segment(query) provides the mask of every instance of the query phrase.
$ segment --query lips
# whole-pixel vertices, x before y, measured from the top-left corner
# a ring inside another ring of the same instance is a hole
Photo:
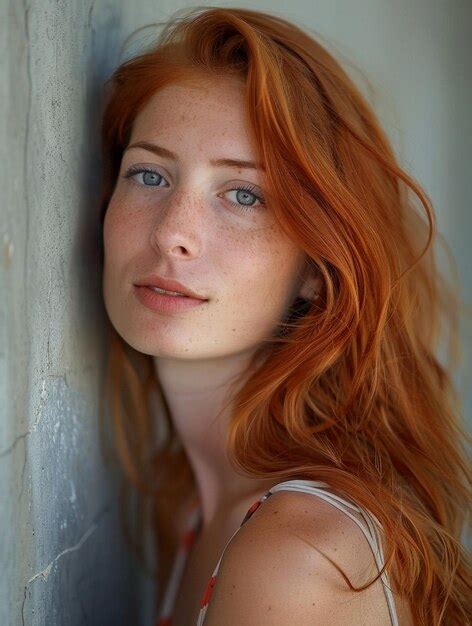
[[[151,310],[161,314],[165,314],[184,313],[195,308],[204,306],[208,301],[187,296],[176,296],[158,293],[148,286],[142,286],[134,285],[133,290],[135,296],[144,306]]]
[[[207,298],[197,293],[188,287],[176,280],[165,278],[158,275],[149,275],[139,281],[136,285],[141,286],[154,287],[158,287],[167,291],[172,291],[181,293],[189,297],[201,300],[207,300]]]

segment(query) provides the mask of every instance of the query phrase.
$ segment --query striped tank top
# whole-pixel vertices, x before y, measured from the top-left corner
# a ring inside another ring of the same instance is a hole
[[[200,602],[200,612],[195,626],[203,626],[206,613],[217,577],[220,564],[227,546],[238,531],[250,518],[257,508],[269,497],[275,492],[283,490],[297,491],[312,494],[326,501],[345,513],[357,524],[364,534],[372,550],[379,572],[384,564],[384,559],[381,541],[376,526],[380,528],[380,523],[374,515],[365,511],[353,503],[329,491],[329,487],[326,483],[319,481],[294,479],[282,482],[275,485],[250,507],[240,525],[227,543],[218,561]],[[197,503],[192,509],[187,527],[182,537],[163,598],[162,607],[155,626],[172,626],[172,616],[176,597],[186,563],[187,557],[200,529],[202,521],[201,511]],[[399,626],[392,592],[389,585],[387,574],[384,570],[380,578],[382,582],[392,626]]]

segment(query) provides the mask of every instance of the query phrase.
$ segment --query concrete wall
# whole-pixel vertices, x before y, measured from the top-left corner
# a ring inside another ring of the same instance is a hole
[[[183,2],[102,0],[75,2],[40,0],[24,5],[17,0],[0,0],[0,206],[1,210],[0,323],[0,625],[150,624],[150,591],[145,579],[140,575],[121,538],[116,514],[116,474],[104,465],[98,445],[98,398],[103,368],[103,314],[97,258],[96,190],[100,172],[96,111],[102,82],[121,59],[124,39],[137,27],[164,19]],[[365,73],[376,92],[363,85],[406,166],[427,189],[438,211],[439,226],[454,250],[467,302],[471,301],[472,289],[470,252],[471,214],[467,184],[470,173],[471,102],[470,31],[472,4],[467,0],[446,3],[438,0],[320,0],[315,3],[293,0],[284,15],[316,31],[326,43]],[[283,2],[238,2],[242,6],[282,12]],[[466,353],[470,353],[471,333],[464,328],[463,336]],[[469,365],[462,370],[462,387],[471,375]],[[466,413],[470,415],[472,395],[465,394]],[[362,81],[362,76],[352,67],[353,75]]]
[[[95,209],[99,164],[95,113],[100,82],[113,65],[123,34],[119,24],[120,4],[114,1],[100,3],[101,21],[95,21],[93,6],[87,2],[61,2],[43,0],[24,7],[19,1],[1,3],[0,36],[0,117],[2,128],[0,147],[1,231],[2,253],[0,271],[0,413],[0,625],[58,625],[138,624],[141,611],[146,624],[146,603],[140,593],[140,575],[124,544],[118,525],[116,471],[106,467],[99,450],[98,401],[104,365],[104,334]]]

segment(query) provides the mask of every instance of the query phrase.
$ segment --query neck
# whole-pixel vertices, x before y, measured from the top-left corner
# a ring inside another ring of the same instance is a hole
[[[171,413],[172,420],[185,450],[194,473],[202,516],[203,529],[208,528],[218,520],[225,518],[241,503],[242,508],[251,497],[269,487],[273,481],[247,477],[236,472],[229,462],[226,451],[226,437],[232,412],[231,399],[239,387],[235,380],[242,372],[246,371],[252,352],[245,352],[225,357],[203,360],[188,360],[154,357],[155,367]]]

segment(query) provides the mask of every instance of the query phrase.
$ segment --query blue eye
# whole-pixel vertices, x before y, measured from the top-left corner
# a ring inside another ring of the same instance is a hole
[[[125,178],[129,178],[137,174],[143,174],[144,186],[161,186],[160,183],[162,181],[166,181],[164,177],[156,171],[151,169],[138,166],[131,166],[126,172],[123,177]]]
[[[237,202],[230,201],[231,204],[244,212],[255,210],[256,207],[264,205],[264,201],[263,197],[253,192],[257,187],[253,185],[248,185],[246,186],[242,186],[236,187],[224,193],[236,192],[236,198]],[[254,202],[257,202],[258,200],[259,204],[254,206]]]
[[[236,202],[229,200],[230,204],[236,207],[243,212],[253,211],[259,207],[264,206],[264,198],[254,191],[258,189],[255,185],[249,184],[244,186],[238,186],[229,190],[224,193],[236,192]],[[131,166],[122,177],[125,178],[131,178],[138,174],[143,174],[141,185],[148,187],[166,187],[160,183],[166,180],[160,173],[152,169],[140,166]],[[254,203],[259,202],[259,204]]]

